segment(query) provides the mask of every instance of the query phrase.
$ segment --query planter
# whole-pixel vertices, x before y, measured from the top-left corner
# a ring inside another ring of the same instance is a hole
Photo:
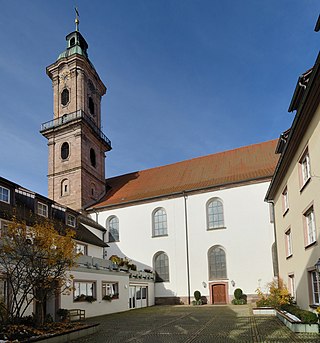
[[[294,332],[307,333],[319,333],[319,325],[317,324],[303,324],[300,319],[299,319],[293,315],[285,311],[282,311],[276,310],[276,315],[290,330]]]
[[[256,315],[270,315],[275,316],[276,314],[276,312],[274,308],[272,307],[255,307],[257,308],[253,308],[253,314]]]

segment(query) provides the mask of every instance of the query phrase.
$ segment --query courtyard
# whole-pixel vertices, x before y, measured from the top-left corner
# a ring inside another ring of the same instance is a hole
[[[122,343],[126,342],[137,343],[147,342],[154,343],[160,342],[185,343],[195,342],[199,343],[210,342],[320,342],[320,335],[314,334],[300,334],[293,333],[282,324],[275,316],[253,316],[251,305],[203,306],[183,306],[157,306],[139,309],[103,316],[88,319],[87,321],[93,323],[100,323],[100,329],[96,334],[77,340],[78,343]]]

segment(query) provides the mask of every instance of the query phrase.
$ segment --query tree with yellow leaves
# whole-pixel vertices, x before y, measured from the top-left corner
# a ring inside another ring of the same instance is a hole
[[[70,277],[67,272],[74,266],[74,260],[77,255],[75,251],[74,232],[69,230],[58,233],[52,222],[46,221],[35,223],[32,227],[27,226],[25,222],[21,222],[13,218],[6,231],[2,233],[0,245],[0,269],[2,274],[6,277],[9,291],[8,314],[10,322],[18,322],[26,313],[28,306],[35,303],[35,321],[37,325],[43,325],[45,316],[45,305],[47,300],[54,296],[67,290],[70,288]]]

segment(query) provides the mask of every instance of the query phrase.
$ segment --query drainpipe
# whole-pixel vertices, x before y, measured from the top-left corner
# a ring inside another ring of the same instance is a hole
[[[187,201],[188,197],[186,193],[184,192],[183,191],[184,201],[184,205],[185,223],[185,230],[186,248],[186,253],[187,271],[187,278],[188,296],[188,302],[189,306],[191,302],[190,299],[190,272],[189,253],[189,247],[188,228],[188,220],[187,205]]]
[[[275,256],[272,256],[273,262],[274,276],[278,278],[279,276],[279,266],[278,257],[277,238],[276,226],[275,215],[275,209],[274,202],[273,200],[269,200],[268,202],[270,206],[271,204],[272,209],[272,213],[270,213],[270,219],[272,219],[273,223],[274,234],[274,238],[275,242],[274,241],[275,247]],[[274,260],[275,258],[275,262]],[[273,251],[272,252],[273,254]]]

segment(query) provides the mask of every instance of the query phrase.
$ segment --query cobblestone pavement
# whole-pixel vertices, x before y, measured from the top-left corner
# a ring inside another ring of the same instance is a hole
[[[77,340],[77,343],[140,343],[148,342],[153,343],[167,342],[178,343],[237,342],[320,342],[320,334],[295,334],[285,327],[275,316],[253,316],[250,305],[205,306],[158,306],[140,309],[88,319],[88,322],[100,323],[100,329],[96,334]]]

